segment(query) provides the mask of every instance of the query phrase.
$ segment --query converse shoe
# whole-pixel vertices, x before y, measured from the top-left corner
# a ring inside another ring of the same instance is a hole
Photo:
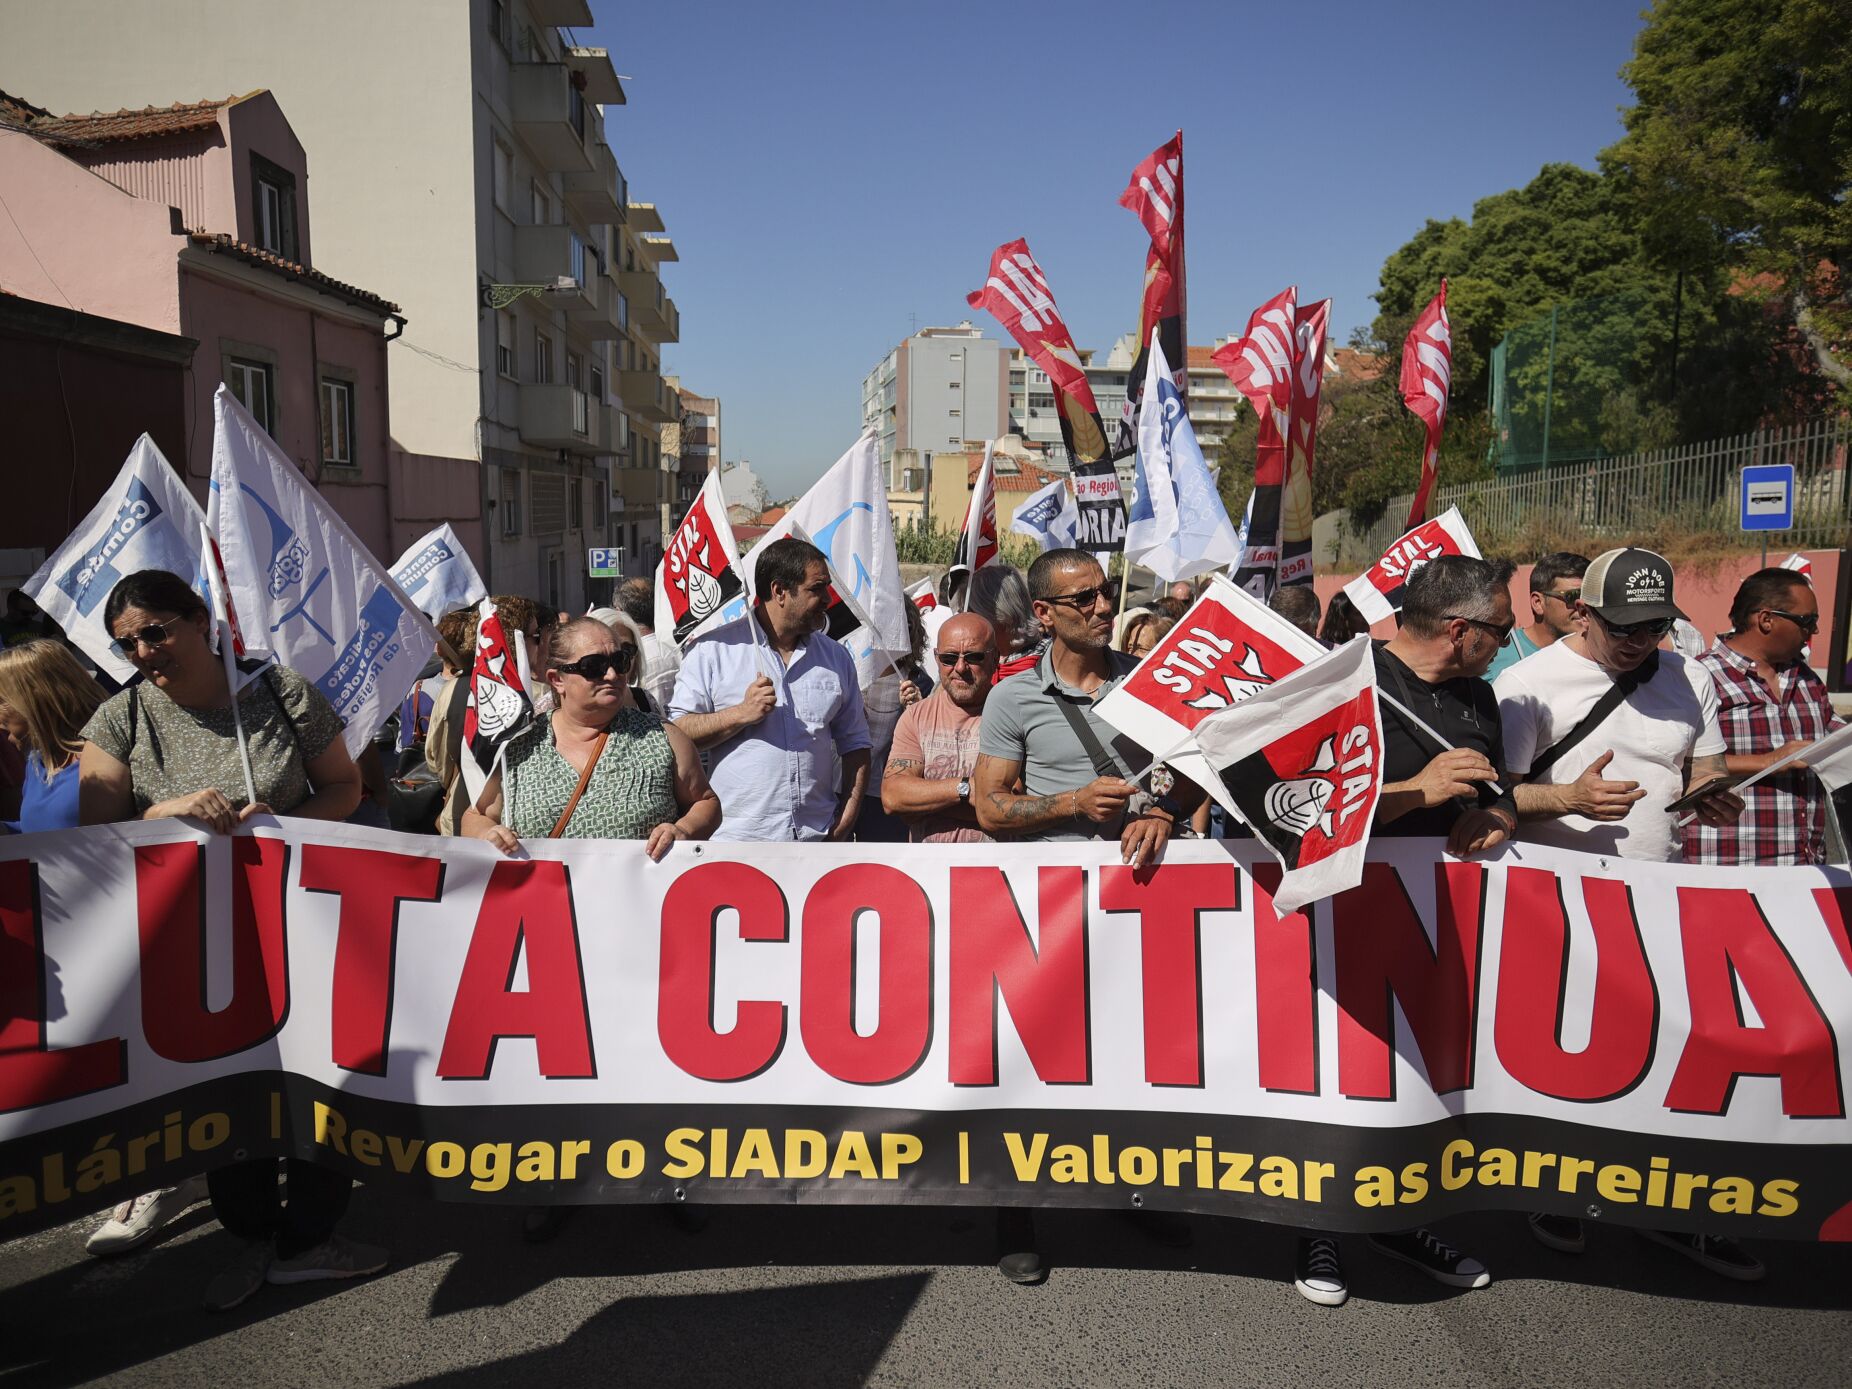
[[[1648,1240],[1678,1252],[1713,1273],[1743,1282],[1761,1281],[1765,1276],[1765,1266],[1731,1239],[1717,1235],[1691,1234],[1639,1228],[1636,1233]]]
[[[1463,1255],[1424,1227],[1413,1231],[1370,1237],[1369,1242],[1378,1252],[1417,1268],[1441,1284],[1464,1289],[1475,1289],[1489,1285],[1492,1276],[1480,1261]]]
[[[209,1311],[228,1311],[240,1305],[263,1286],[274,1257],[274,1247],[269,1241],[247,1241],[233,1262],[207,1284],[202,1297],[202,1307]]]
[[[1529,1215],[1528,1224],[1533,1237],[1544,1246],[1564,1253],[1579,1254],[1586,1250],[1586,1236],[1583,1222],[1578,1218],[1537,1212]]]
[[[108,1257],[126,1253],[145,1243],[186,1210],[208,1198],[206,1179],[200,1175],[173,1187],[149,1192],[117,1205],[107,1220],[90,1235],[85,1246],[86,1252],[93,1256]]]
[[[1298,1241],[1295,1288],[1307,1300],[1323,1306],[1338,1307],[1346,1302],[1348,1294],[1336,1240],[1327,1236],[1302,1237]]]
[[[324,1243],[290,1259],[277,1259],[269,1265],[266,1277],[268,1282],[276,1285],[365,1276],[378,1272],[386,1266],[389,1256],[383,1248],[357,1243],[332,1234]]]

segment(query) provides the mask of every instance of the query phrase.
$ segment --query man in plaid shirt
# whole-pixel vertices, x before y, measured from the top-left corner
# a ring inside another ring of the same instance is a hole
[[[1719,701],[1719,724],[1726,742],[1726,765],[1731,773],[1753,773],[1840,726],[1823,682],[1801,655],[1818,626],[1818,604],[1810,583],[1796,571],[1768,567],[1745,578],[1734,599],[1729,616],[1734,629],[1697,660],[1711,674]],[[1768,866],[1824,863],[1825,789],[1811,772],[1790,767],[1742,791],[1747,810],[1735,824],[1717,827],[1694,822],[1684,830],[1685,859],[1691,863]]]

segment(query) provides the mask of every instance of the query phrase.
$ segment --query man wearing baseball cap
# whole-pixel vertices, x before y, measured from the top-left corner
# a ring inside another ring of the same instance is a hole
[[[1575,608],[1585,627],[1510,667],[1495,683],[1517,809],[1526,841],[1647,861],[1682,861],[1684,845],[1671,804],[1726,775],[1725,740],[1720,730],[1716,689],[1706,669],[1658,645],[1685,614],[1675,605],[1673,567],[1649,549],[1623,548],[1607,551],[1588,565]],[[1760,1278],[1763,1265],[1727,1239],[1710,1236],[1642,1231],[1715,1272],[1739,1279]],[[1583,1225],[1574,1218],[1537,1214],[1529,1219],[1538,1240],[1565,1253],[1585,1248]],[[1703,824],[1717,826],[1734,823],[1744,806],[1725,781],[1697,801],[1692,810]]]

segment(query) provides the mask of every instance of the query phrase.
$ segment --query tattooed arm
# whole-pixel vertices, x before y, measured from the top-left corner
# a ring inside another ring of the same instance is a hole
[[[910,822],[930,816],[954,820],[974,826],[978,823],[973,805],[961,802],[958,793],[959,777],[929,779],[923,776],[923,765],[917,758],[890,758],[883,773],[882,790],[883,807],[888,813]],[[977,795],[974,783],[972,793],[973,803]]]
[[[1021,782],[1022,762],[980,753],[973,775],[973,800],[979,826],[992,835],[1031,835],[1054,829],[1085,829],[1120,817],[1136,787],[1120,778],[1098,778],[1079,788],[1044,796],[1019,795],[1012,788]]]

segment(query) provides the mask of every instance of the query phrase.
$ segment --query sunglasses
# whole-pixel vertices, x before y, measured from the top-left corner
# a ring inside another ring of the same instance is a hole
[[[1665,618],[1630,624],[1616,624],[1595,611],[1597,618],[1610,634],[1623,641],[1639,637],[1663,638],[1672,631],[1673,619]]]
[[[153,623],[127,635],[113,638],[110,645],[125,658],[133,658],[139,646],[145,646],[151,649],[158,648],[172,638],[172,629],[178,626],[183,619],[177,618],[164,623]]]
[[[1818,614],[1799,615],[1776,609],[1765,609],[1769,614],[1783,618],[1793,623],[1805,633],[1812,634],[1817,632],[1819,624]]]
[[[1041,601],[1056,605],[1070,606],[1080,611],[1092,609],[1103,594],[1109,594],[1109,587],[1105,583],[1067,594],[1051,595]]]
[[[1577,588],[1561,592],[1549,591],[1541,591],[1538,595],[1547,600],[1553,599],[1562,603],[1567,607],[1572,606],[1580,599],[1581,590]]]
[[[1509,644],[1515,623],[1497,624],[1489,621],[1477,619],[1458,614],[1450,614],[1443,620],[1461,620],[1492,634],[1501,648]]]
[[[975,668],[980,666],[994,655],[994,651],[942,651],[934,653],[940,665],[949,669],[954,668],[962,662]]]
[[[551,668],[563,674],[580,676],[588,681],[595,681],[605,678],[608,674],[625,675],[631,669],[635,655],[633,647],[623,646],[614,651],[589,654],[570,664],[554,664]]]

